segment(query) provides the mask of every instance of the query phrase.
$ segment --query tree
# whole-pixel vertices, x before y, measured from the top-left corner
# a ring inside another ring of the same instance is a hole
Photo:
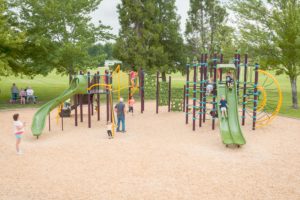
[[[228,47],[228,44],[232,46],[233,38],[233,29],[226,25],[227,15],[228,15],[225,7],[217,0],[190,0],[190,8],[188,12],[188,16],[185,33],[186,40],[190,50],[190,55],[194,56],[199,57],[200,53],[206,52],[207,50],[209,54],[213,54],[215,51],[219,51],[224,48]]]
[[[258,58],[264,67],[272,68],[278,74],[287,74],[290,80],[292,91],[292,102],[293,108],[298,109],[297,88],[297,79],[300,74],[300,2],[296,0],[275,0],[271,1],[257,0],[235,0],[232,5],[233,10],[237,13],[240,20],[241,39],[244,44],[247,44],[248,48],[251,49],[259,54]]]
[[[136,0],[132,1],[126,0],[122,0],[121,4],[118,5],[119,19],[121,27],[114,51],[117,58],[121,60],[129,66],[133,65],[142,67],[149,72],[153,72],[158,70],[162,73],[165,81],[165,73],[178,70],[180,65],[182,65],[184,61],[183,57],[183,41],[179,32],[179,18],[176,13],[175,0]]]
[[[25,31],[28,35],[25,42],[24,60],[23,61],[29,74],[41,74],[46,75],[55,68],[58,73],[73,74],[78,70],[97,65],[99,61],[97,57],[91,57],[88,53],[88,49],[97,42],[106,39],[110,39],[112,35],[106,32],[108,28],[100,23],[96,26],[91,23],[90,13],[97,8],[102,0],[80,0],[66,1],[54,0],[50,1],[44,0],[16,0],[16,9],[19,10],[19,16],[21,24],[21,29]]]
[[[105,62],[105,60],[110,59],[110,60],[113,59],[113,45],[115,44],[109,43],[105,43],[104,45],[102,44],[97,44],[91,47],[88,51],[90,56],[94,57],[98,57],[100,67],[101,66],[103,66]]]
[[[22,54],[24,38],[25,38],[25,34],[19,30],[16,24],[14,14],[9,9],[9,5],[6,0],[0,0],[0,76],[5,76],[9,75],[13,73],[15,74],[22,70],[21,58]]]

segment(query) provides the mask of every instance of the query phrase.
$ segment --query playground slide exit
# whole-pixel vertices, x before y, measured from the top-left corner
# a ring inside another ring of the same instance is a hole
[[[228,108],[227,111],[228,117],[226,118],[222,118],[222,114],[218,105],[218,113],[220,125],[220,130],[223,143],[227,145],[228,144],[244,145],[246,142],[242,133],[240,125],[238,109],[238,104],[236,88],[236,84],[234,84],[233,88],[229,89],[223,84],[218,83],[217,88],[218,86],[218,103],[223,95],[224,97],[225,95],[228,104]]]
[[[31,129],[33,136],[37,136],[37,137],[41,135],[44,128],[45,128],[46,118],[49,113],[50,112],[60,104],[71,97],[76,94],[84,94],[86,93],[87,83],[87,79],[86,77],[82,75],[77,75],[79,76],[74,77],[68,89],[67,89],[60,95],[54,99],[41,106],[35,114],[32,122]]]

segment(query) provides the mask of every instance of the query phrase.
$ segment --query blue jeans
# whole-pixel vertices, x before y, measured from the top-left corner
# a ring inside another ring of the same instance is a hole
[[[117,124],[118,128],[117,126],[117,131],[120,131],[120,123],[122,123],[122,131],[125,131],[125,116],[118,116],[117,119],[118,120]]]

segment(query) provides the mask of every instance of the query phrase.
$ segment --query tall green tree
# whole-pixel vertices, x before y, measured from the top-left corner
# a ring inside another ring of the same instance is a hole
[[[185,36],[187,43],[191,55],[199,57],[199,54],[207,51],[211,54],[222,49],[227,49],[228,45],[232,46],[233,40],[233,29],[226,25],[228,15],[225,6],[220,3],[219,0],[190,0],[190,8],[188,12],[188,17],[186,25]]]
[[[258,58],[264,67],[271,68],[277,72],[277,74],[285,74],[289,76],[292,92],[292,106],[296,109],[298,108],[297,87],[297,79],[300,74],[300,1],[296,0],[275,0],[271,1],[257,0],[235,0],[232,5],[233,10],[238,14],[240,26],[241,42],[248,46],[249,49],[258,53]]]
[[[109,60],[113,59],[113,45],[115,44],[109,43],[105,43],[104,45],[100,43],[91,47],[88,51],[90,56],[94,57],[98,57],[98,60],[102,61],[98,64],[101,66],[103,66],[105,62],[105,60],[109,59]]]
[[[118,5],[119,19],[121,25],[121,29],[116,44],[114,52],[117,58],[121,60],[129,66],[132,65],[145,68],[147,71],[152,72],[159,70],[163,75],[165,81],[165,73],[178,70],[184,61],[183,48],[183,40],[180,33],[179,24],[179,18],[176,13],[175,0],[122,0],[122,2]]]
[[[21,22],[21,29],[25,31],[28,35],[25,42],[24,63],[29,72],[33,74],[43,74],[45,75],[54,69],[59,73],[72,74],[78,70],[97,65],[99,57],[91,57],[87,50],[97,42],[106,39],[110,39],[111,35],[107,32],[108,28],[100,23],[95,26],[91,21],[90,15],[99,5],[102,0],[74,0],[70,1],[52,0],[16,0],[16,9],[19,10],[19,17]]]
[[[24,32],[19,30],[15,19],[14,13],[9,9],[9,3],[5,0],[0,0],[0,76],[5,76],[9,75],[13,73],[15,74],[22,70],[22,62],[21,64],[22,57],[22,53],[25,36]]]

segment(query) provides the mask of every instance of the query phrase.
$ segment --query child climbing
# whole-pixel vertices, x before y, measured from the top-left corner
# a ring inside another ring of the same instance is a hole
[[[131,87],[135,87],[135,83],[136,77],[138,73],[135,71],[134,72],[134,67],[132,67],[132,70],[130,72],[130,77]]]
[[[219,104],[220,105],[221,115],[222,113],[222,118],[224,118],[224,115],[227,119],[227,110],[228,104],[227,106],[227,101],[226,101],[224,96],[222,96],[222,97]]]
[[[107,130],[108,138],[111,139],[113,138],[112,133],[112,123],[108,123],[107,126]]]
[[[23,154],[21,150],[20,151],[20,146],[22,135],[23,133],[24,135],[25,128],[24,130],[25,126],[25,123],[22,123],[19,119],[19,114],[17,113],[13,115],[13,120],[14,120],[13,124],[14,128],[14,132],[16,139],[16,150],[18,155],[19,155]]]
[[[134,109],[133,107],[135,102],[133,95],[132,97],[131,95],[128,101],[129,108],[128,112],[132,112],[132,116],[133,115]]]
[[[228,71],[226,77],[226,83],[227,87],[231,89],[233,85],[233,77],[231,71]]]

